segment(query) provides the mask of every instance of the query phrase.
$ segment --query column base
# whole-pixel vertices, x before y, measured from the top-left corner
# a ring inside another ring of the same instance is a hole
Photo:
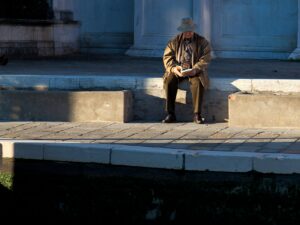
[[[296,49],[293,51],[294,52],[290,54],[289,59],[297,60],[300,59],[300,47]]]

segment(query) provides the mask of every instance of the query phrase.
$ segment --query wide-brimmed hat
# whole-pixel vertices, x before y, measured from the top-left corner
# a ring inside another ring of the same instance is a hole
[[[197,26],[193,21],[192,18],[186,17],[188,18],[183,18],[181,21],[181,25],[176,29],[181,32],[195,31],[195,30]]]

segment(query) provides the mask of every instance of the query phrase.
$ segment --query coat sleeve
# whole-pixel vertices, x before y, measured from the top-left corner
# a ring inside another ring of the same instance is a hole
[[[174,44],[170,41],[166,47],[164,52],[163,59],[165,69],[167,73],[171,73],[171,69],[179,64],[178,63],[176,60],[176,55],[174,47]]]
[[[207,70],[208,64],[210,63],[211,59],[211,47],[208,41],[206,40],[204,40],[201,44],[201,56],[199,60],[194,64],[193,68],[195,68],[201,71],[203,71]]]

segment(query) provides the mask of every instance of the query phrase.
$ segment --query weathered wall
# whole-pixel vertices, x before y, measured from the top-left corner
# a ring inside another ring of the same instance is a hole
[[[242,58],[246,57],[263,58],[287,58],[291,52],[297,47],[298,15],[298,0],[288,0],[284,1],[280,0],[250,0],[246,1],[234,0],[214,0],[212,8],[213,17],[212,38],[211,42],[216,55],[220,57],[234,57]]]
[[[79,36],[79,28],[77,23],[60,23],[44,22],[40,21],[36,22],[25,22],[4,21],[0,23],[0,54],[4,53],[8,55],[19,56],[23,57],[30,56],[55,56],[71,54],[79,52],[79,44],[78,40]]]
[[[51,0],[55,20],[56,19],[70,21],[74,19],[81,23],[80,34],[80,46],[82,52],[93,53],[125,53],[135,56],[148,56],[161,57],[168,41],[178,33],[177,28],[182,17],[192,17],[198,26],[196,32],[205,37],[211,42],[215,56],[227,58],[267,58],[286,59],[293,52],[292,58],[299,57],[300,32],[298,32],[300,25],[299,19],[300,0],[288,0],[284,1],[278,0],[249,0],[245,1],[233,0],[128,0],[91,0],[87,2],[83,0]]]
[[[81,22],[80,43],[82,52],[95,53],[117,53],[124,52],[133,44],[134,16],[134,0],[90,0],[87,2],[83,0],[73,0],[74,14],[75,19]]]
[[[298,0],[289,0],[285,1],[275,0],[267,0],[263,1],[255,0],[242,1],[236,0],[191,0],[187,1],[179,0],[173,1],[169,0],[163,1],[154,1],[142,0],[135,3],[135,37],[134,44],[128,52],[131,55],[156,56],[162,56],[164,48],[168,40],[178,33],[177,28],[182,17],[192,17],[198,26],[196,32],[204,36],[211,42],[215,56],[227,58],[287,58],[293,50],[297,47],[298,15]]]

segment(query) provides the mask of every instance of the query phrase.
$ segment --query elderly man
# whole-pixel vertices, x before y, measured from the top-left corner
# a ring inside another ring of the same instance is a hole
[[[193,121],[198,124],[203,123],[201,112],[204,90],[207,89],[209,81],[207,72],[207,68],[211,58],[211,50],[209,42],[203,37],[194,32],[196,27],[196,25],[191,18],[183,18],[178,29],[181,33],[169,42],[164,52],[163,59],[165,68],[164,81],[164,87],[166,95],[166,107],[167,117],[161,122],[166,123],[171,123],[176,122],[175,107],[175,102],[179,83],[187,79],[189,80],[193,101]]]

